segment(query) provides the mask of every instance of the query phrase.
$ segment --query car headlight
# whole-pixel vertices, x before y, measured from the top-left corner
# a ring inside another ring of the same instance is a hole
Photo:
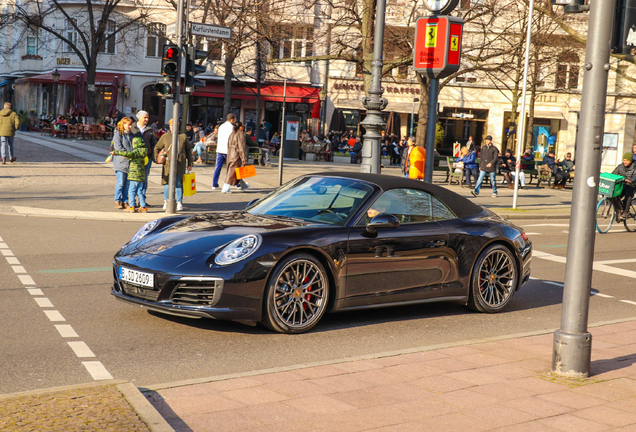
[[[218,265],[226,265],[234,263],[244,259],[251,255],[258,249],[262,242],[262,239],[260,235],[254,234],[256,235],[248,235],[235,240],[229,244],[219,252],[215,259],[215,263]]]
[[[158,220],[154,220],[152,221],[147,223],[138,230],[136,234],[132,237],[131,243],[138,241],[154,229],[157,225],[159,221]]]

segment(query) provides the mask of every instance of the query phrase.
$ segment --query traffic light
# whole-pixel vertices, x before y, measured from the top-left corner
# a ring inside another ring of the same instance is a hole
[[[583,11],[579,8],[585,4],[585,0],[551,0],[552,5],[564,6],[564,13],[579,13]]]
[[[176,79],[177,74],[179,71],[179,58],[180,54],[179,47],[175,45],[171,44],[164,44],[163,47],[163,52],[161,68],[161,73],[164,77],[168,77],[172,79]]]
[[[206,67],[196,63],[196,60],[205,59],[208,55],[207,51],[198,50],[193,44],[189,44],[186,49],[185,82],[184,93],[192,93],[196,87],[204,87],[206,83],[195,79],[195,76],[206,71]]]
[[[155,91],[157,91],[158,95],[164,99],[169,99],[173,98],[173,83],[168,80],[165,80],[165,81],[157,83],[154,86]]]
[[[612,39],[611,43],[612,49],[612,53],[616,54],[631,55],[636,55],[636,0],[617,0],[615,8],[615,15],[612,33]]]

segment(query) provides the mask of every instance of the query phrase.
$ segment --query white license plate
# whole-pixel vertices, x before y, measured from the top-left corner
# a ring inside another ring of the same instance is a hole
[[[141,272],[134,270],[120,267],[119,275],[119,279],[134,285],[150,287],[154,287],[154,275],[152,274]]]

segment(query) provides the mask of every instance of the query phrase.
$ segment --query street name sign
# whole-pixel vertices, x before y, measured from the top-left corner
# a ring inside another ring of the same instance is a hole
[[[221,26],[209,24],[195,23],[190,23],[191,34],[194,35],[207,37],[211,38],[226,39],[231,39],[232,29],[228,27]]]

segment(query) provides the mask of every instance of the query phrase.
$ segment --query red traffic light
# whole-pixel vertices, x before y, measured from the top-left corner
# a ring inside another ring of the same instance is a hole
[[[170,60],[175,61],[178,59],[179,55],[179,51],[178,47],[169,45],[165,47],[163,59],[166,60]]]

